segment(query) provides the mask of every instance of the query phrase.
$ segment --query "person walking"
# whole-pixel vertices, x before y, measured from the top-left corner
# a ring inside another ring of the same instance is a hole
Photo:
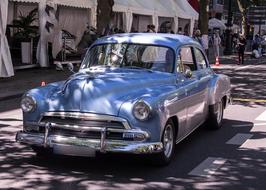
[[[214,35],[213,40],[213,46],[216,59],[218,57],[219,59],[220,53],[221,39],[218,32],[217,31]]]
[[[243,34],[241,34],[239,39],[238,42],[238,54],[239,60],[238,64],[244,64],[244,55],[246,43],[246,40]]]
[[[202,44],[201,31],[200,30],[196,30],[193,38],[202,45],[204,44]]]

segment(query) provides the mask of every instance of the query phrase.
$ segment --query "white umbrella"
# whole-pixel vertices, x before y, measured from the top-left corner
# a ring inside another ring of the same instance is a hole
[[[5,35],[7,22],[8,4],[8,0],[1,0],[0,7],[0,77],[9,77],[14,75],[14,72],[11,57],[7,39]]]
[[[226,27],[224,23],[220,20],[215,18],[213,18],[209,20],[208,25],[209,25],[209,29],[218,28],[224,30],[226,29]]]

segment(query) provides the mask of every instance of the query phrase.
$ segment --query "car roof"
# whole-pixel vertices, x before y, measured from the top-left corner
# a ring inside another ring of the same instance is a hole
[[[184,45],[194,45],[200,47],[202,46],[196,41],[192,38],[187,36],[175,34],[157,33],[120,33],[122,34],[117,34],[103,37],[97,40],[94,44],[95,45],[110,43],[129,43],[140,44],[155,45],[159,45],[163,46],[170,47],[173,49],[177,49],[179,46]]]

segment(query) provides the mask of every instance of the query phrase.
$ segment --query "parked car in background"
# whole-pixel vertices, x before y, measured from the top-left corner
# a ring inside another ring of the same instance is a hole
[[[230,81],[227,76],[215,74],[211,68],[201,45],[189,37],[171,34],[132,33],[109,36],[98,39],[89,49],[78,72],[65,81],[53,83],[26,92],[21,101],[21,107],[23,111],[23,130],[17,133],[16,140],[21,143],[31,146],[37,154],[41,154],[49,150],[56,154],[83,156],[95,156],[96,152],[104,153],[109,152],[140,154],[149,154],[159,164],[169,164],[174,154],[175,145],[205,122],[210,128],[217,129],[222,127],[223,112],[230,100]]]

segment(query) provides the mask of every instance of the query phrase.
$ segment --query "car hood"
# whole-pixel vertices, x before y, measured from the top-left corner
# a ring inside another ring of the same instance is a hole
[[[164,86],[174,84],[175,78],[173,74],[158,72],[152,72],[144,70],[123,69],[117,69],[113,70],[109,69],[110,70],[101,70],[86,72],[85,71],[77,73],[72,76],[62,84],[57,87],[47,98],[48,106],[49,111],[69,111],[86,112],[113,115],[118,115],[121,105],[128,100],[133,100],[147,95],[147,96],[151,95],[153,91],[159,91],[160,86]]]

